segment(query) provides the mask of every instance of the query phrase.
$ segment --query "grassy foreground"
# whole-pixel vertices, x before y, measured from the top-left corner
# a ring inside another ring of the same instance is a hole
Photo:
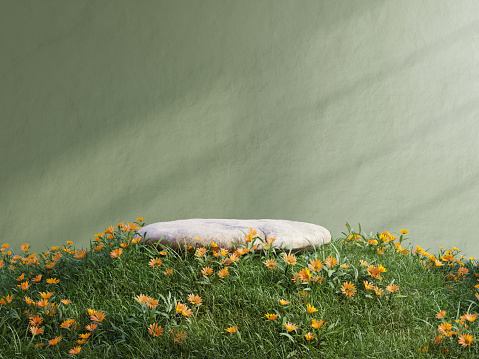
[[[402,229],[396,236],[388,232],[367,235],[360,230],[356,232],[347,224],[348,232],[328,245],[302,253],[284,253],[275,249],[273,238],[263,244],[252,228],[245,236],[244,244],[229,252],[217,247],[202,248],[198,246],[174,250],[165,246],[156,247],[139,243],[134,234],[143,224],[143,217],[133,222],[112,227],[96,235],[88,250],[75,249],[71,241],[39,255],[30,252],[30,245],[22,244],[22,254],[14,254],[5,243],[0,250],[0,358],[188,358],[479,358],[477,307],[479,302],[479,268],[475,259],[460,256],[457,248],[443,249],[435,256],[418,247],[408,247],[403,243],[408,232]]]

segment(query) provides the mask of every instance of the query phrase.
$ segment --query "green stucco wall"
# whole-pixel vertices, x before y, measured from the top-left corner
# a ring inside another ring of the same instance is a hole
[[[479,193],[479,1],[412,0],[408,1],[273,0],[39,1],[0,1],[0,119],[0,199],[1,243],[33,243],[36,252],[72,239],[79,246],[86,246],[94,234],[113,224],[145,216],[147,223],[193,217],[216,218],[280,218],[322,224],[338,237],[347,223],[361,223],[366,232],[408,228],[413,242],[436,251],[440,245],[459,247],[467,255],[479,256],[477,233]]]

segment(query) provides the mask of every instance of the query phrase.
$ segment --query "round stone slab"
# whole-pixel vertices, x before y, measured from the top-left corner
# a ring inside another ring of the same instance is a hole
[[[323,227],[315,224],[286,220],[264,219],[255,220],[219,219],[196,219],[177,220],[166,222],[159,222],[147,225],[138,231],[141,236],[146,232],[146,236],[142,242],[167,244],[175,248],[186,244],[191,245],[209,246],[214,242],[219,246],[226,249],[234,250],[233,244],[245,244],[244,238],[248,233],[250,227],[258,231],[257,236],[264,241],[271,237],[277,238],[273,246],[285,250],[292,250],[305,249],[329,243],[331,239],[331,233]],[[261,241],[254,242],[261,248]]]

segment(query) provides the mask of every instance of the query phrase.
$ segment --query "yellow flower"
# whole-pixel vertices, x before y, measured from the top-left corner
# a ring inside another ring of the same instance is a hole
[[[51,292],[46,293],[44,292],[39,292],[40,297],[44,299],[48,299],[55,293]]]
[[[218,276],[223,279],[224,278],[229,275],[228,267],[227,269],[226,267],[222,269],[218,272]]]
[[[307,307],[307,312],[310,313],[310,314],[318,311],[315,307],[310,304],[308,304]]]
[[[464,318],[464,320],[466,320],[470,322],[472,322],[476,320],[477,319],[477,315],[475,314],[465,313],[467,314],[463,314],[465,315],[460,318]]]
[[[265,263],[264,261],[265,266],[269,269],[273,269],[275,268],[277,263],[276,260],[272,259],[268,259]]]
[[[356,289],[355,285],[350,282],[343,282],[343,284],[341,288],[341,290],[346,296],[351,297],[356,293]]]
[[[202,298],[199,296],[198,295],[190,294],[188,297],[188,301],[192,304],[197,305],[201,303],[202,302]]]
[[[226,332],[231,333],[235,333],[237,330],[238,329],[237,326],[234,326],[230,327],[226,329],[224,329]]]
[[[318,329],[322,327],[322,326],[328,324],[322,320],[319,320],[319,321],[315,319],[312,319],[312,322],[311,327],[316,328],[314,329]]]
[[[282,299],[279,300],[280,304],[285,305],[290,304],[290,302]]]
[[[294,255],[284,253],[283,256],[284,261],[288,264],[290,264],[294,266],[296,263],[296,259]]]
[[[20,248],[21,250],[26,252],[27,251],[29,250],[30,246],[28,243],[25,243],[21,245]]]
[[[62,328],[69,328],[75,323],[75,319],[69,319],[71,320],[67,320],[63,322],[60,326]]]
[[[474,261],[475,259],[475,257],[469,257],[469,259],[470,261]]]
[[[57,344],[58,343],[62,340],[62,337],[60,336],[58,336],[53,339],[49,340],[49,345],[53,345],[52,346]]]
[[[65,242],[69,245],[73,245],[73,242],[71,241],[67,241]]]
[[[117,258],[122,254],[123,250],[122,248],[118,248],[110,252],[110,257],[113,258]]]
[[[161,259],[159,258],[154,258],[150,260],[148,265],[153,268],[159,268],[163,263]]]
[[[211,243],[212,248],[218,248],[219,247],[218,244],[217,244],[214,242]]]
[[[59,282],[59,280],[55,278],[50,278],[46,280],[47,283],[52,284],[58,284]]]
[[[451,330],[452,329],[452,325],[448,322],[444,323],[443,323],[438,326],[438,331],[443,334]]]
[[[308,340],[312,340],[314,337],[312,333],[311,332],[307,332],[309,333],[305,334],[305,339]]]
[[[155,323],[154,323],[150,325],[148,331],[149,329],[149,334],[153,336],[153,337],[157,337],[162,335],[163,333],[163,328],[159,325]]]
[[[204,248],[197,248],[195,255],[197,257],[202,257],[206,252],[206,248],[202,247]]]
[[[79,353],[81,351],[81,347],[74,347],[74,348],[69,350],[69,354],[74,354],[74,355]]]
[[[203,275],[208,276],[212,274],[213,273],[213,269],[209,267],[204,267],[201,272]]]
[[[93,315],[90,316],[91,321],[98,322],[102,322],[105,318],[106,317],[105,313],[99,311],[95,311]]]
[[[82,333],[84,334],[79,334],[79,335],[82,339],[86,339],[90,337],[91,335],[91,333]]]
[[[453,250],[456,251],[459,249],[455,247],[454,248],[453,246]]]
[[[409,231],[405,229],[401,229],[400,232],[400,233],[405,235],[409,234]]]
[[[462,345],[463,347],[470,346],[474,340],[474,338],[472,335],[465,333],[460,336],[458,340],[458,343]]]
[[[298,327],[298,326],[289,322],[285,323],[284,325],[289,332],[290,332],[297,329]]]
[[[278,316],[279,315],[275,314],[266,313],[265,316],[267,318],[270,320],[272,320],[272,321],[276,319]]]
[[[364,281],[364,283],[365,289],[369,290],[373,290],[374,289],[374,285],[373,285],[367,281]]]
[[[142,217],[139,217],[137,218],[136,219],[137,222],[141,222],[146,218]]]
[[[381,296],[383,293],[383,289],[376,287],[374,287],[375,294],[379,296]]]

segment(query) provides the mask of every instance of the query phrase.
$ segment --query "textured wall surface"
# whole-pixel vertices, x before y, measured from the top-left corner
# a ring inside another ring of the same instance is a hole
[[[33,243],[34,252],[72,239],[77,246],[87,245],[94,234],[113,224],[145,215],[147,223],[186,218],[272,218],[296,220],[320,224],[339,237],[345,223],[361,223],[366,232],[408,228],[413,242],[435,251],[441,245],[459,247],[465,254],[479,256],[477,235],[479,192],[479,1],[315,1],[252,0],[150,1],[45,1],[1,1],[0,6],[0,121],[0,199],[1,243]]]

